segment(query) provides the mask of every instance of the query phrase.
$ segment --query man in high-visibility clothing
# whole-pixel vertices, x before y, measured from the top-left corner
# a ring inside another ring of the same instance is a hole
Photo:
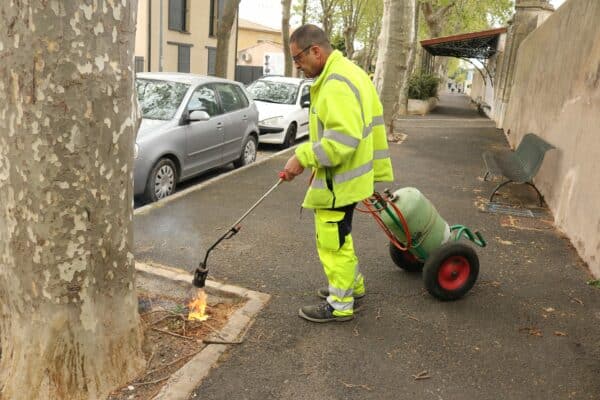
[[[304,72],[307,78],[316,78],[310,90],[309,127],[310,142],[299,145],[285,166],[285,180],[291,181],[306,168],[312,168],[312,177],[302,207],[314,209],[317,251],[328,280],[328,287],[319,289],[318,296],[327,300],[321,304],[303,307],[298,311],[301,317],[314,322],[347,321],[352,319],[359,305],[357,300],[365,295],[364,277],[360,272],[351,234],[353,212],[357,202],[364,200],[374,192],[374,181],[393,181],[393,174],[383,119],[383,110],[374,86],[366,73],[331,46],[325,33],[318,26],[307,24],[298,28],[290,37],[290,49],[296,67]]]

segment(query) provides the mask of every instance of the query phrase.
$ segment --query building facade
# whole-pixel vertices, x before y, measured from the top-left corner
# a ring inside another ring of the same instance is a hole
[[[263,42],[269,42],[281,45],[283,43],[281,29],[275,29],[240,18],[238,26],[239,33],[238,38],[238,49],[240,50],[252,47]]]
[[[135,49],[135,72],[187,72],[204,75],[215,75],[217,39],[217,28],[224,1],[214,0],[139,0],[137,22]],[[236,59],[237,35],[237,20],[230,37],[227,78],[234,79]]]

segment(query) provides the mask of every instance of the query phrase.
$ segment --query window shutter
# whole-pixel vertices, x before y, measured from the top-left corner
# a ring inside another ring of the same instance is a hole
[[[190,71],[190,46],[181,45],[179,46],[178,47],[178,72],[184,72],[189,73]]]
[[[171,30],[181,31],[185,31],[186,1],[184,0],[169,0],[168,23],[168,28]]]
[[[212,75],[212,76],[216,75],[216,48],[214,47],[209,47],[207,48],[208,52],[208,58],[207,75]]]
[[[135,56],[134,61],[135,59],[135,72],[144,72],[144,57]]]

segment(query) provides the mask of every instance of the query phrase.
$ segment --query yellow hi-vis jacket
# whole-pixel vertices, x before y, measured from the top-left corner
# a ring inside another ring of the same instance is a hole
[[[302,167],[313,169],[313,178],[304,200],[303,208],[335,208],[365,200],[374,192],[374,182],[385,181],[393,181],[393,173],[383,118],[383,109],[374,86],[366,73],[336,50],[330,55],[322,72],[310,89],[311,101],[309,113],[309,132],[310,142],[304,143],[297,147],[295,154]]]

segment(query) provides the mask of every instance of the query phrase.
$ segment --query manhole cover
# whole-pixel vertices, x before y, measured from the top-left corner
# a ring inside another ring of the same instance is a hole
[[[487,203],[485,207],[485,211],[492,213],[501,214],[505,214],[524,217],[530,217],[534,218],[539,216],[539,213],[535,213],[529,209],[520,208],[502,204],[498,203]]]

